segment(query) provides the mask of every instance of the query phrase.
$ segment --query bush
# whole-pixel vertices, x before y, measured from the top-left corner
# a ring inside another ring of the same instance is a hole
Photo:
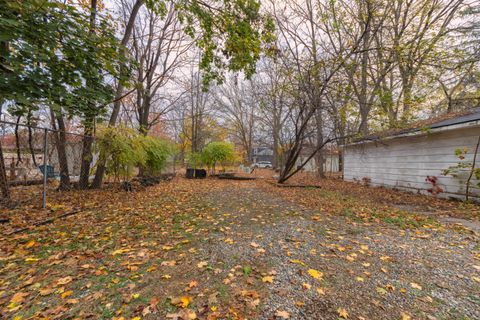
[[[173,146],[168,142],[157,138],[146,136],[142,136],[141,141],[143,148],[146,153],[146,159],[144,165],[146,175],[155,175],[160,173],[162,169],[166,167],[167,160],[174,152]]]
[[[148,174],[156,174],[165,167],[168,157],[173,153],[173,149],[168,142],[155,138],[141,135],[136,130],[121,126],[119,127],[103,127],[98,129],[97,136],[98,138],[96,146],[101,157],[105,157],[106,165],[106,174],[115,176],[115,180],[122,178],[128,180],[133,176],[135,167],[141,167],[145,169]]]
[[[224,165],[235,160],[235,153],[233,145],[229,143],[223,142],[212,142],[203,148],[201,155],[202,162],[215,172],[215,167],[217,163]]]
[[[194,152],[196,153],[191,153],[189,154],[187,159],[188,165],[191,168],[196,169],[204,165],[203,164],[202,154],[198,152]]]

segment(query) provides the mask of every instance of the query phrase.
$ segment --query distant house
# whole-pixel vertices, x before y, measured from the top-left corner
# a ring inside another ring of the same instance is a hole
[[[480,134],[480,109],[476,109],[467,113],[448,115],[442,119],[433,120],[428,123],[420,123],[413,128],[394,132],[390,132],[381,136],[371,136],[366,139],[344,146],[344,179],[350,181],[362,181],[371,185],[391,187],[426,194],[432,194],[447,198],[464,198],[466,191],[466,181],[471,171],[467,168],[462,169],[454,175],[445,173],[445,169],[462,164],[472,163]],[[473,199],[480,200],[480,189],[475,187],[479,181],[472,179],[470,194]],[[477,168],[480,158],[480,154],[477,160]]]
[[[322,151],[324,159],[323,168],[324,173],[333,173],[339,171],[339,154],[338,149],[334,147],[329,147],[331,148],[326,148]],[[297,160],[295,165],[299,166],[306,161],[309,156],[314,152],[313,148],[304,147]],[[314,157],[308,161],[303,168],[304,171],[313,172],[317,172],[318,167],[316,162],[317,162],[315,157]]]
[[[273,163],[273,149],[269,147],[264,146],[262,147],[254,147],[252,150],[252,156],[251,162],[256,163],[262,161],[268,161]]]

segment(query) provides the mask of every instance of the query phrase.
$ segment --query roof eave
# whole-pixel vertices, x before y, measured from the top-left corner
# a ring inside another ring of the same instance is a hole
[[[386,141],[401,138],[417,136],[422,136],[434,133],[439,133],[459,129],[480,127],[480,120],[473,121],[461,123],[443,126],[434,128],[420,129],[416,129],[411,131],[389,136],[362,140],[348,144],[342,146],[345,147],[359,145],[369,143],[373,143],[379,141]]]

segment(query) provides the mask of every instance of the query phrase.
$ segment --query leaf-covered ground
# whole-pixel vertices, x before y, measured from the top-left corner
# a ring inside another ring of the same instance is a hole
[[[480,319],[480,250],[478,234],[461,226],[448,224],[441,218],[447,215],[478,220],[479,207],[387,190],[328,180],[321,183],[321,188],[278,188],[265,181],[235,181],[210,179],[195,181],[177,178],[157,186],[129,193],[113,190],[58,193],[49,199],[49,213],[25,207],[0,213],[11,218],[11,222],[2,226],[0,266],[0,317],[16,319],[84,319],[340,319]],[[74,209],[80,210],[76,214],[19,234],[5,235],[16,228]],[[265,171],[258,174],[268,176],[272,174]]]

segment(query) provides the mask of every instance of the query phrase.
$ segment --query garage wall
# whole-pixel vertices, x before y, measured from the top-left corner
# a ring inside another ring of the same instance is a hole
[[[425,180],[427,176],[434,176],[438,178],[439,185],[444,191],[437,196],[442,197],[465,198],[465,182],[469,174],[466,170],[456,177],[442,175],[443,170],[458,163],[459,159],[455,154],[455,149],[467,147],[469,152],[465,160],[471,162],[480,131],[480,126],[461,128],[432,133],[426,133],[414,136],[385,139],[380,142],[369,142],[361,144],[346,146],[344,150],[344,179],[348,181],[360,181],[364,178],[369,178],[371,185],[381,185],[421,193],[430,194],[427,190],[433,186]],[[480,189],[471,187],[471,194],[480,201]],[[477,168],[480,161],[480,155],[477,155]],[[478,181],[471,179],[475,186]]]

